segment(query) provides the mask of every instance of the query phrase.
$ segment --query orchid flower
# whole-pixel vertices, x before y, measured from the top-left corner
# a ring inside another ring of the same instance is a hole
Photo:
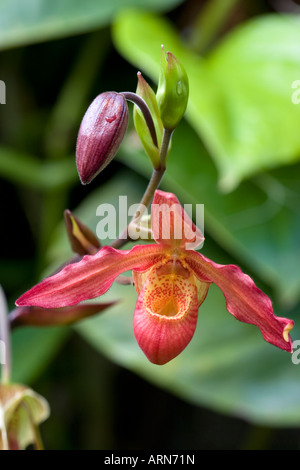
[[[187,215],[174,194],[156,190],[151,209],[151,218],[152,234],[156,243],[135,246],[129,250],[118,250],[109,246],[102,247],[95,255],[86,255],[77,263],[70,264],[53,276],[45,279],[20,297],[15,304],[19,306],[38,306],[46,308],[54,308],[74,305],[82,301],[103,295],[110,287],[117,276],[128,270],[132,270],[135,288],[138,295],[133,321],[134,334],[141,349],[152,363],[162,365],[173,359],[184,350],[193,337],[197,325],[198,309],[206,297],[210,284],[214,283],[221,289],[225,297],[228,311],[239,321],[256,325],[266,341],[284,350],[292,352],[292,343],[289,333],[294,324],[290,319],[274,316],[271,301],[255,284],[251,278],[234,265],[218,265],[195,250],[204,240],[203,235]]]

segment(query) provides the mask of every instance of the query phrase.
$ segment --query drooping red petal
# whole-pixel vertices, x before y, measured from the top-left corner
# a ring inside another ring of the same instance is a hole
[[[109,247],[104,247],[95,255],[88,255],[83,257],[81,261],[68,265],[55,275],[47,278],[22,295],[16,302],[16,306],[38,306],[46,308],[56,308],[74,305],[84,300],[95,298],[105,293],[111,286],[116,276],[128,270],[132,269],[144,271],[148,269],[162,259],[163,255],[163,249],[158,245],[136,245],[130,250],[119,250]]]
[[[55,308],[45,308],[34,306],[18,307],[11,312],[9,316],[10,327],[13,328],[21,326],[42,326],[69,325],[104,311],[113,306],[117,302],[113,302],[81,304],[69,307]]]
[[[157,190],[156,189],[151,209],[151,220],[153,236],[156,242],[162,244],[173,247],[177,247],[189,250],[195,249],[204,242],[204,238],[200,230],[193,223],[174,194]]]
[[[271,299],[259,289],[250,277],[242,272],[239,267],[232,265],[223,265],[217,264],[197,252],[187,252],[185,260],[200,280],[207,282],[214,282],[222,291],[226,300],[227,310],[239,320],[246,323],[254,324],[260,329],[263,336],[266,341],[284,350],[292,352],[293,348],[289,332],[294,326],[294,322],[286,318],[274,316]]]
[[[164,273],[164,266],[157,267],[159,268],[154,267],[149,274],[144,286],[140,292],[137,302],[133,321],[134,333],[140,347],[150,361],[158,365],[165,364],[177,356],[186,347],[193,337],[197,324],[199,301],[200,303],[204,300],[209,284],[203,295],[201,301],[198,298],[197,288],[194,282],[194,276],[188,272],[187,275],[172,274]]]

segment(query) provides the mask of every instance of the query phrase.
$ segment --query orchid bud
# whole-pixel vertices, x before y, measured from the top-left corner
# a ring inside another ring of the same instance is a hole
[[[122,141],[127,128],[128,120],[128,109],[126,100],[123,95],[115,92],[104,92],[96,97],[89,107],[85,114],[81,123],[77,139],[76,156],[76,162],[78,171],[82,184],[88,184],[109,164],[116,154]]]
[[[174,55],[170,52],[165,53],[162,46],[161,65],[161,70],[157,92],[157,100],[159,107],[162,121],[165,128],[169,130],[173,130],[177,127],[185,112],[187,106],[189,91],[189,87],[188,78],[184,68]]]
[[[72,214],[70,210],[65,210],[64,214],[65,222],[66,227],[69,240],[72,250],[76,253],[82,256],[88,254],[94,255],[101,247],[100,243],[98,239],[91,229],[81,222],[77,217]]]

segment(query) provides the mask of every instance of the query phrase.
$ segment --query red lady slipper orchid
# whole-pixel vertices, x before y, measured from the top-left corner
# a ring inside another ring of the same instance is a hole
[[[204,300],[211,283],[218,285],[226,299],[228,311],[241,321],[258,326],[265,340],[284,350],[292,352],[292,343],[289,333],[294,324],[292,320],[274,316],[271,300],[256,286],[251,278],[234,265],[218,265],[190,247],[196,248],[204,240],[200,231],[187,216],[175,195],[156,190],[151,211],[152,231],[156,244],[136,245],[130,250],[117,250],[111,247],[102,247],[97,254],[84,256],[81,261],[67,266],[57,274],[44,280],[20,297],[16,303],[19,306],[33,305],[48,308],[68,306],[102,295],[108,290],[117,276],[131,268],[138,297],[133,320],[134,333],[139,345],[150,361],[156,364],[164,364],[177,356],[189,343],[195,332],[198,315],[198,308]]]

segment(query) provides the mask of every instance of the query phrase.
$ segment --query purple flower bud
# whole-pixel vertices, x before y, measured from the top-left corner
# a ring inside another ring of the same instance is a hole
[[[82,120],[77,139],[76,156],[76,162],[78,171],[82,184],[87,184],[91,182],[93,178],[109,164],[116,154],[126,132],[128,121],[128,110],[126,100],[124,96],[115,92],[104,92],[96,97],[87,110]]]

